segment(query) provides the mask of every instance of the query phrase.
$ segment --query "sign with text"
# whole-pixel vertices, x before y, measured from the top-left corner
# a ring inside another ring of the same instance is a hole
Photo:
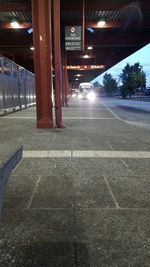
[[[80,26],[66,26],[65,29],[65,50],[70,51],[77,50],[81,50],[82,48],[82,27]]]

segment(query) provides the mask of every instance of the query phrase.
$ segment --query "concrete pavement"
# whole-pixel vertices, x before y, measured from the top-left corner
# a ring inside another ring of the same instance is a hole
[[[101,267],[150,267],[150,261],[150,152],[150,134],[149,129],[130,125],[117,117],[102,100],[92,103],[81,101],[70,101],[70,107],[63,110],[65,129],[51,129],[43,130],[35,128],[35,109],[33,108],[11,114],[0,119],[0,143],[7,141],[11,142],[18,141],[24,145],[24,158],[12,174],[6,191],[3,206],[3,219],[0,231],[0,267],[10,266],[17,267],[27,266],[50,267],[60,266],[69,267]]]

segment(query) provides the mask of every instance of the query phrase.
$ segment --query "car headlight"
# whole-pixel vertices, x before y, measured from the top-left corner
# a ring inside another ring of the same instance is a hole
[[[72,97],[75,98],[76,96],[75,92],[74,94],[73,92]]]
[[[90,92],[87,97],[89,97],[87,98],[91,101],[94,101],[95,99],[95,93],[94,92]]]
[[[79,94],[78,97],[80,99],[84,98],[83,97],[82,94]]]

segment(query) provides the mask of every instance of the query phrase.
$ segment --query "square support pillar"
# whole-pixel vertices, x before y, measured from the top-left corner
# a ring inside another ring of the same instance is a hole
[[[53,115],[52,108],[53,110],[52,97],[52,51],[51,38],[52,34],[51,27],[51,0],[32,0],[32,11],[33,33],[34,55],[35,78],[36,88],[36,100],[37,122],[37,128],[53,128]]]

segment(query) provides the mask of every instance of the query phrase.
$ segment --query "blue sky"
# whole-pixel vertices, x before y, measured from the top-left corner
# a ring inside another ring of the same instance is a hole
[[[126,58],[115,65],[102,74],[97,77],[93,80],[91,81],[92,83],[97,81],[100,83],[102,83],[103,77],[105,73],[110,73],[113,77],[114,78],[118,81],[119,81],[119,76],[126,64],[129,63],[130,65],[134,65],[135,63],[139,62],[143,69],[146,74],[146,79],[147,83],[146,85],[150,87],[150,44],[149,44],[144,47]]]

